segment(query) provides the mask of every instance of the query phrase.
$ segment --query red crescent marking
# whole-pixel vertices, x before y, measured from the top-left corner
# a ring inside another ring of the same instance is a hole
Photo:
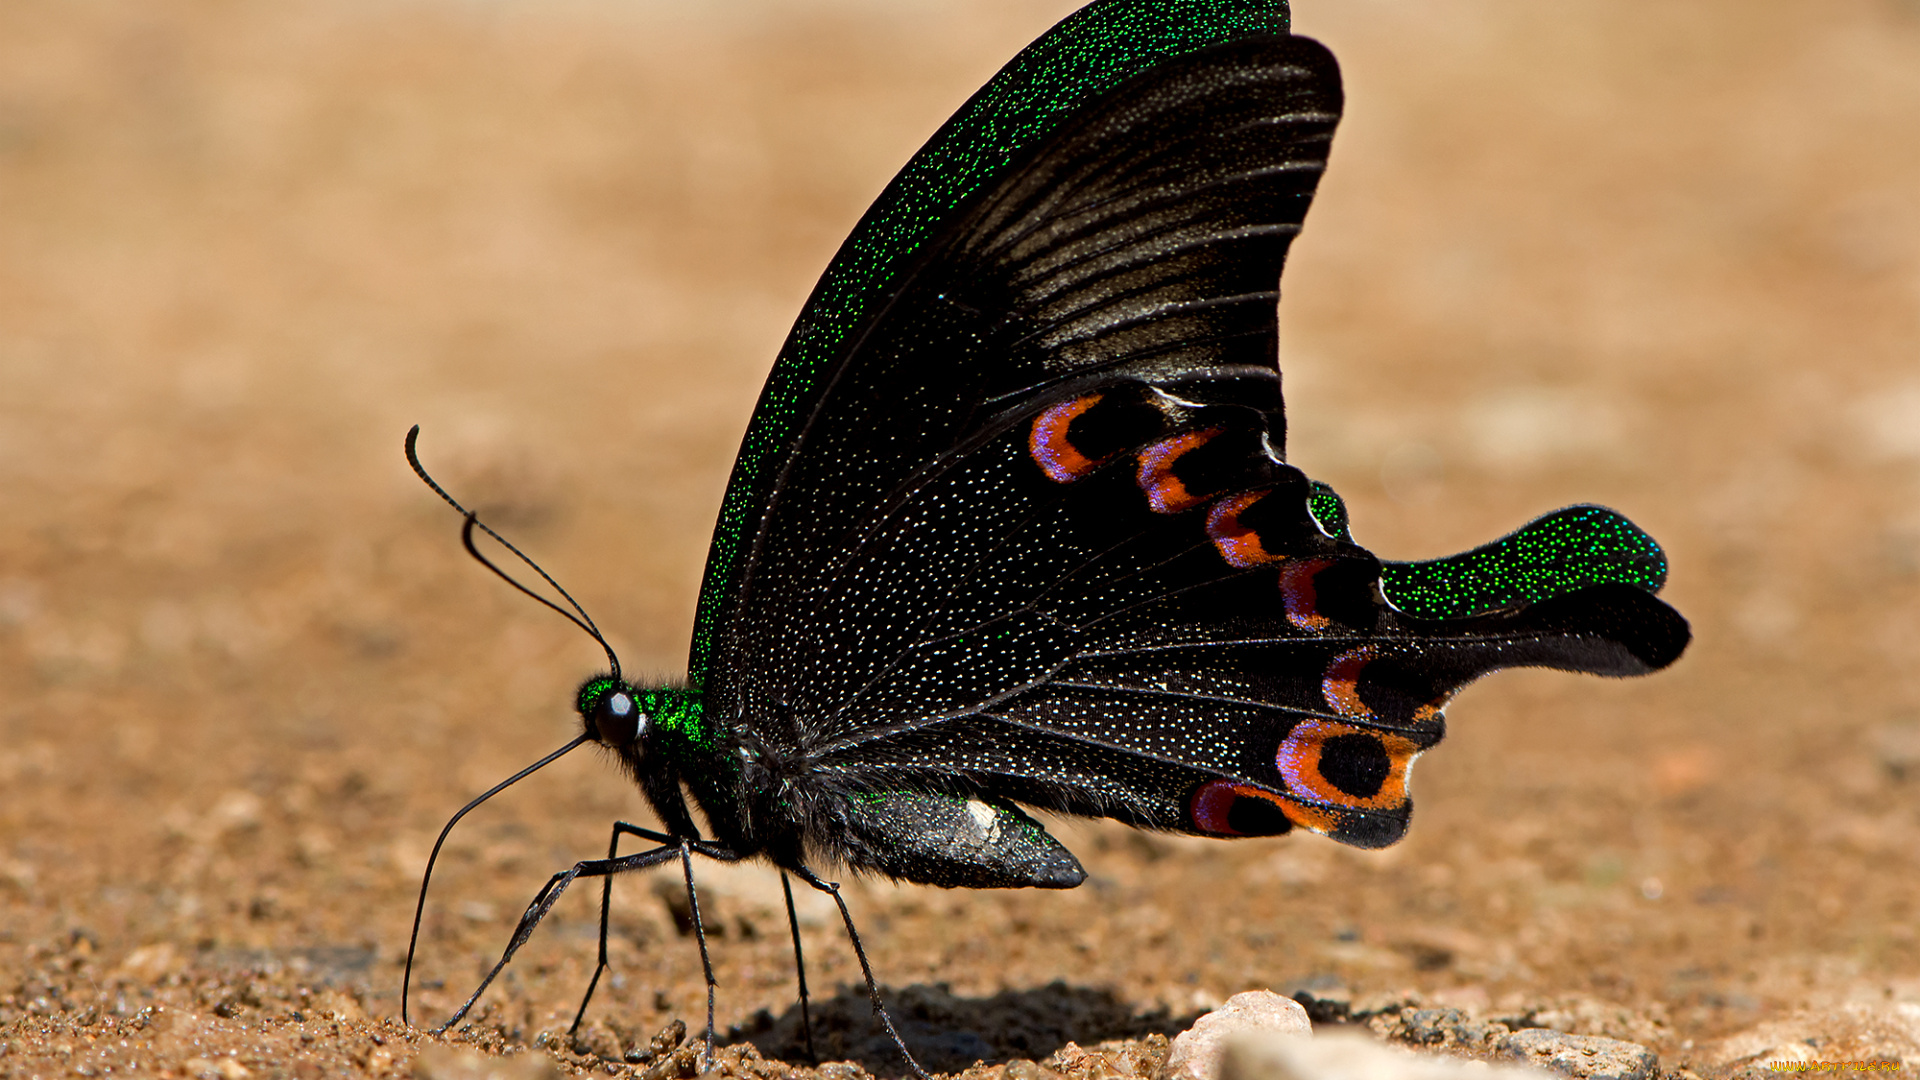
[[[1097,393],[1057,404],[1043,411],[1034,421],[1029,442],[1031,455],[1047,476],[1057,482],[1068,483],[1083,477],[1099,465],[1098,461],[1088,458],[1072,445],[1067,434],[1070,423],[1102,400],[1103,395]]]
[[[1260,799],[1274,805],[1290,821],[1294,820],[1295,808],[1285,800],[1266,790],[1250,785],[1223,780],[1214,780],[1200,786],[1190,798],[1189,813],[1197,828],[1210,834],[1222,836],[1239,836],[1250,835],[1231,828],[1229,820],[1232,807],[1237,800],[1244,798]]]
[[[1257,532],[1241,524],[1239,518],[1242,513],[1270,492],[1264,490],[1234,495],[1222,499],[1209,510],[1207,531],[1225,561],[1236,568],[1248,568],[1265,563],[1279,561],[1286,557],[1267,552]]]
[[[1172,467],[1180,456],[1221,434],[1221,429],[1208,429],[1175,436],[1149,445],[1140,452],[1138,482],[1154,511],[1165,514],[1177,513],[1203,503],[1206,498],[1189,493],[1183,483],[1171,474]]]
[[[1291,562],[1281,568],[1279,581],[1285,612],[1289,622],[1298,629],[1310,631],[1323,631],[1331,626],[1331,620],[1317,612],[1317,593],[1314,580],[1316,575],[1333,564],[1331,559],[1310,559]]]

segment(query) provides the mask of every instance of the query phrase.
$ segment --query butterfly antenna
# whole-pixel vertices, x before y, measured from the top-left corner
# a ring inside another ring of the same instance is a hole
[[[582,606],[540,566],[494,530],[478,520],[476,513],[463,506],[429,475],[419,461],[416,444],[421,428],[416,424],[410,430],[405,441],[405,452],[409,464],[422,481],[465,518],[462,535],[463,546],[474,559],[517,590],[560,614],[593,638],[606,651],[612,675],[616,680],[621,678],[621,666],[615,652]],[[502,569],[477,549],[472,535],[476,528],[484,532],[522,561],[567,601],[573,610],[569,611],[527,587]]]
[[[589,741],[591,736],[583,733],[562,747],[496,785],[468,803],[449,819],[436,840],[424,872],[416,909],[403,977],[402,1010],[402,1022],[410,1026],[408,1011],[411,973],[427,894],[433,868],[443,845],[454,826],[468,813],[502,791]]]

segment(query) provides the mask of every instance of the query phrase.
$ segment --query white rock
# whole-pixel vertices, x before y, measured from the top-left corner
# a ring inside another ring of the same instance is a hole
[[[1165,1080],[1214,1080],[1218,1077],[1222,1054],[1229,1040],[1237,1036],[1255,1034],[1273,1038],[1311,1037],[1312,1027],[1304,1008],[1294,1000],[1264,989],[1235,995],[1219,1008],[1200,1017],[1191,1028],[1172,1039],[1170,1054],[1162,1074]]]

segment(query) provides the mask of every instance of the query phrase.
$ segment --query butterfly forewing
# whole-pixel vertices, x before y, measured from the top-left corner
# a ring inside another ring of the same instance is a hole
[[[848,710],[847,698],[879,678],[915,694],[908,648],[949,658],[938,667],[964,676],[948,698],[954,708],[973,706],[1043,675],[1082,644],[1045,611],[1022,612],[1042,589],[1127,540],[1127,516],[1160,526],[1134,499],[1106,499],[1057,484],[1035,468],[1030,445],[1033,414],[1072,388],[1126,382],[1137,396],[1154,379],[1193,397],[1249,402],[1240,412],[1263,429],[1277,426],[1280,404],[1273,341],[1278,270],[1325,153],[1339,101],[1331,57],[1303,39],[1271,38],[1208,50],[1157,69],[1070,124],[953,225],[861,335],[794,449],[766,521],[757,567],[722,640],[710,693],[720,699],[758,684],[759,700],[742,699],[728,712],[769,718],[791,746],[854,735],[876,721],[871,709]],[[1008,654],[1009,664],[962,665],[954,645],[933,640],[994,618],[1013,621],[971,647]],[[1249,124],[1263,133],[1257,141],[1230,135]],[[924,699],[921,715],[940,715],[940,700]],[[1130,487],[1122,467],[1115,490]]]

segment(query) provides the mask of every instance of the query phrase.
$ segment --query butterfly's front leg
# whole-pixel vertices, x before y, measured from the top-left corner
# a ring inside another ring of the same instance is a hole
[[[581,861],[569,869],[553,876],[535,896],[522,916],[503,954],[470,997],[451,1017],[435,1030],[435,1034],[444,1033],[464,1018],[556,903],[569,885],[578,877],[610,877],[615,874],[651,868],[687,851],[689,842],[679,841],[626,857]],[[691,873],[689,868],[689,887],[691,892]],[[703,959],[706,949],[702,941]]]
[[[699,948],[707,993],[707,1016],[702,1067],[711,1066],[714,1047],[717,980],[713,972],[692,869],[691,856],[695,853],[724,862],[740,861],[742,854],[710,842],[666,833],[616,821],[610,838],[609,855],[606,860],[579,863],[570,871],[556,876],[528,908],[531,916],[536,906],[542,908],[533,921],[538,922],[570,881],[577,876],[603,876],[597,966],[568,1033],[569,1045],[577,1045],[577,1032],[603,972],[609,965],[607,944],[610,928],[611,878],[615,874],[643,867],[635,861],[646,860],[644,867],[655,866],[677,854],[681,860],[688,894],[691,925]],[[631,835],[663,845],[651,851],[625,858],[616,857],[622,835]],[[525,938],[519,934],[488,978],[489,983]],[[484,982],[474,999],[487,987]],[[802,974],[802,993],[804,1001],[804,978]]]
[[[707,994],[707,1021],[705,1029],[702,1069],[711,1067],[714,1051],[717,986],[703,925],[690,856],[696,853],[725,862],[739,861],[743,855],[711,842],[672,835],[622,822],[615,822],[610,840],[609,858],[599,863],[581,863],[574,868],[573,876],[581,876],[583,867],[622,865],[633,859],[652,858],[647,866],[656,865],[675,853],[679,855],[687,888],[691,924],[699,949]],[[576,1042],[578,1030],[602,974],[609,964],[607,949],[610,915],[611,877],[623,869],[612,869],[604,872],[597,963],[595,971],[568,1033],[570,1045]],[[661,844],[661,848],[625,859],[616,858],[618,846],[622,835],[632,835]],[[802,972],[801,987],[804,1014],[805,985]],[[593,870],[585,870],[585,876],[593,876]],[[791,899],[789,892],[789,913],[792,918]],[[509,947],[509,955],[518,944]]]
[[[578,1049],[578,1031],[587,1008],[597,988],[597,983],[609,965],[608,946],[612,875],[603,876],[603,887],[601,899],[597,965],[568,1032],[569,1044]],[[678,847],[678,840],[667,834],[616,820],[613,826],[607,858],[610,862],[618,857],[618,849],[622,835],[632,835],[666,847]]]

